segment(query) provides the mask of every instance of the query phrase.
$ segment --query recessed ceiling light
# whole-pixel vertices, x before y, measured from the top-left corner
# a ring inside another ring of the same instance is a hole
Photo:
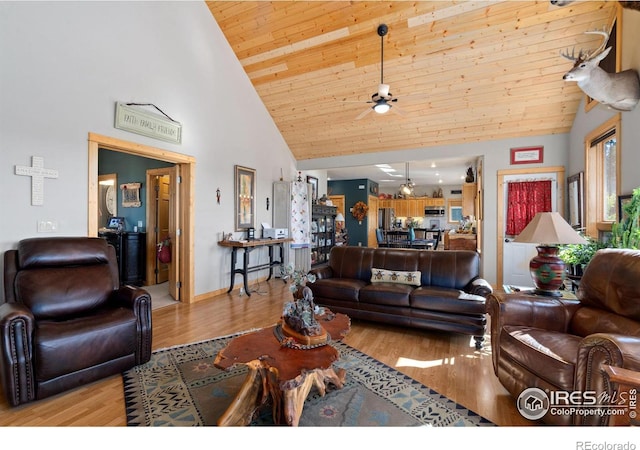
[[[435,168],[436,166],[435,162],[432,162],[431,164],[431,168]]]

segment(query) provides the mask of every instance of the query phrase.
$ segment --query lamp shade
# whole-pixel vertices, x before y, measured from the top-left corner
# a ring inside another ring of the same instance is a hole
[[[514,240],[514,242],[544,244],[552,245],[563,244],[585,244],[588,242],[574,230],[564,219],[558,212],[542,212],[537,214],[518,236]]]
[[[344,222],[345,220],[345,219],[342,213],[338,213],[335,218],[335,221],[338,222]]]

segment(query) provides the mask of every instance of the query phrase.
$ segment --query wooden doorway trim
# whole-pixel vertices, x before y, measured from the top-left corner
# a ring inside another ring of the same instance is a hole
[[[180,301],[187,303],[193,303],[195,299],[194,248],[194,213],[192,200],[195,188],[195,158],[191,156],[173,152],[158,148],[113,138],[89,132],[88,142],[88,236],[96,237],[98,233],[98,153],[100,148],[163,161],[177,165],[181,178],[181,182],[178,199],[178,211],[180,226],[180,242],[178,258],[181,262],[178,269],[178,277],[181,282],[181,288]]]
[[[557,209],[564,218],[564,206],[565,170],[563,166],[551,166],[549,167],[543,167],[527,169],[509,169],[499,170],[497,174],[497,237],[496,270],[497,286],[502,287],[503,281],[503,246],[505,218],[504,209],[505,205],[504,190],[505,177],[511,175],[528,175],[542,173],[555,173],[557,182]]]

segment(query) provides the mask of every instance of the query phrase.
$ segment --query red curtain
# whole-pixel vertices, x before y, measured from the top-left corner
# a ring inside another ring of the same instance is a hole
[[[508,183],[507,202],[507,218],[506,235],[518,235],[528,224],[538,212],[551,212],[551,180],[544,180],[540,181],[512,182]]]

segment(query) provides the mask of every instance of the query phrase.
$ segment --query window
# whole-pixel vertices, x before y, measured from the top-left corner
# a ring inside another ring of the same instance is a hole
[[[450,223],[457,223],[461,221],[463,217],[462,214],[462,199],[453,199],[448,201],[449,210],[448,221]]]
[[[620,153],[619,142],[620,116],[619,114],[588,135],[585,140],[586,154],[586,210],[587,225],[586,231],[589,236],[605,241],[610,233],[612,224],[617,220],[617,199],[619,191],[619,167]]]

